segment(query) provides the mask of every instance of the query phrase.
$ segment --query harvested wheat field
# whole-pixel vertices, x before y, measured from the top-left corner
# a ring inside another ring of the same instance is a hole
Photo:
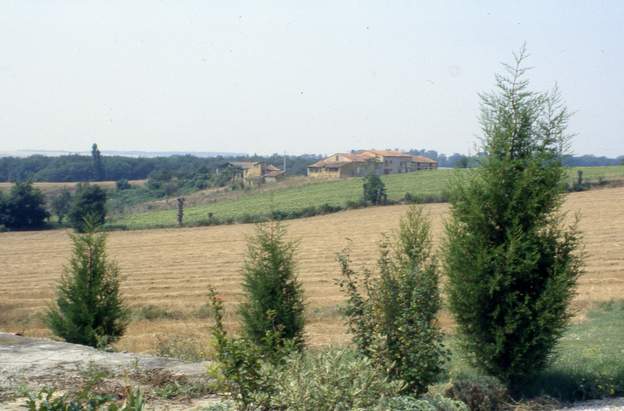
[[[125,337],[118,344],[119,349],[133,351],[153,350],[158,339],[170,335],[190,336],[207,338],[210,323],[201,307],[205,304],[209,284],[214,285],[224,296],[229,312],[233,312],[240,297],[240,270],[245,248],[245,237],[253,231],[253,225],[235,225],[197,228],[115,232],[109,235],[109,255],[117,261],[125,278],[122,290],[130,306],[139,307],[151,304],[166,308],[167,312],[150,320],[143,318],[132,322]],[[374,264],[377,255],[376,246],[382,232],[394,229],[407,206],[389,206],[341,212],[336,214],[289,221],[287,225],[291,236],[301,240],[298,256],[299,274],[304,283],[308,308],[307,335],[312,346],[346,342],[345,330],[337,310],[341,295],[333,280],[339,275],[335,253],[349,244],[354,262],[358,264]],[[0,234],[0,330],[25,333],[34,336],[49,335],[37,316],[53,298],[55,284],[70,253],[68,231],[6,233]],[[569,194],[565,206],[566,211],[582,213],[580,227],[584,235],[587,257],[586,274],[582,277],[575,304],[580,313],[594,302],[624,298],[624,187]],[[448,210],[447,204],[424,206],[433,219],[434,239],[439,243],[442,231],[442,221]],[[450,325],[449,316],[443,315],[442,324]]]

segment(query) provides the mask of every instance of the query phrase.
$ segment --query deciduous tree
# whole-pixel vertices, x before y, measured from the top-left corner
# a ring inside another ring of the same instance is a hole
[[[31,182],[16,182],[2,202],[0,214],[3,215],[1,224],[10,229],[36,229],[45,226],[45,220],[49,217],[49,213],[45,208],[45,200],[41,191],[33,186]]]
[[[437,264],[432,252],[430,226],[420,207],[412,206],[401,220],[399,231],[392,237],[386,236],[380,246],[380,257],[378,261],[378,276],[373,276],[371,271],[365,271],[362,276],[351,269],[348,253],[339,254],[342,276],[338,283],[347,296],[346,308],[347,322],[355,343],[361,353],[369,357],[386,371],[392,379],[403,381],[410,392],[424,393],[429,384],[433,383],[440,373],[447,356],[437,318],[441,305]]]
[[[85,230],[85,220],[89,219],[93,224],[100,225],[104,224],[106,216],[106,192],[97,185],[83,184],[79,184],[68,216],[71,224],[79,233]]]

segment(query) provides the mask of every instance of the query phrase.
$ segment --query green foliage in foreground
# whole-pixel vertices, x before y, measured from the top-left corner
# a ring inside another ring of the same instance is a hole
[[[624,301],[606,302],[589,311],[586,319],[570,326],[559,341],[548,367],[523,385],[517,394],[522,398],[530,399],[542,396],[548,396],[563,402],[581,401],[609,397],[624,396],[624,356],[622,352],[622,341],[624,341]],[[483,378],[481,372],[470,365],[470,358],[460,350],[454,338],[448,341],[452,349],[452,355],[448,370],[450,381],[464,380],[479,381]]]
[[[358,203],[362,197],[362,178],[353,178],[349,179],[313,182],[304,186],[285,188],[270,192],[247,192],[237,199],[230,199],[208,204],[185,208],[185,225],[212,224],[232,222],[259,222],[249,217],[268,216],[273,211],[284,213],[293,213],[293,217],[303,217],[307,214],[302,212],[312,207],[331,206],[338,210],[352,203]],[[431,171],[422,171],[404,174],[385,175],[381,177],[386,187],[386,193],[390,202],[404,199],[407,193],[416,202],[435,202],[446,201],[446,192],[449,181],[456,173],[461,174],[471,171],[465,170],[440,169]],[[132,229],[176,226],[176,210],[160,210],[133,214],[122,217],[113,221],[114,226],[122,226]],[[572,187],[577,177],[577,170],[582,168],[585,181],[591,183],[602,181],[624,180],[624,166],[606,166],[604,167],[581,167],[567,169],[568,176],[565,183]],[[212,213],[213,221],[209,217]]]
[[[69,395],[56,395],[53,389],[44,389],[36,393],[28,392],[25,408],[31,411],[142,411],[145,407],[145,402],[143,394],[139,388],[128,390],[126,400],[120,405],[115,402],[116,398],[111,395],[99,395],[89,391],[83,391],[77,396],[73,397]]]
[[[317,353],[293,354],[285,360],[284,364],[274,369],[263,369],[264,372],[271,381],[275,389],[273,396],[268,401],[271,409],[285,409],[297,411],[316,410],[322,411],[341,410],[368,410],[398,395],[402,389],[402,383],[390,381],[379,368],[375,367],[371,360],[346,349],[335,349]]]
[[[378,262],[379,275],[374,277],[369,270],[360,275],[351,269],[348,255],[344,253],[338,256],[342,274],[339,284],[347,298],[346,306],[347,324],[359,351],[385,370],[392,379],[405,382],[407,392],[418,394],[426,392],[428,386],[437,379],[448,354],[442,342],[443,338],[437,319],[441,304],[437,266],[432,250],[430,224],[420,208],[412,206],[401,220],[398,232],[392,237],[387,237],[380,243],[380,256]]]
[[[624,355],[622,342],[624,341],[624,301],[605,303],[589,312],[587,320],[571,326],[562,338],[556,350],[554,360],[551,366],[524,387],[524,395],[533,396],[546,394],[567,401],[584,400],[624,395]]]
[[[58,285],[55,304],[48,309],[45,319],[47,325],[53,333],[68,342],[97,347],[104,347],[118,339],[124,333],[128,319],[128,311],[121,297],[119,271],[117,265],[107,260],[106,251],[106,235],[98,231],[92,223],[87,221],[84,234],[72,234],[73,252],[68,265]]]
[[[568,114],[556,90],[548,93],[531,92],[522,62],[526,53],[523,48],[514,66],[505,66],[508,74],[497,76],[496,91],[482,95],[481,126],[484,133],[482,151],[488,154],[479,167],[451,185],[451,215],[447,224],[444,249],[449,307],[457,323],[457,330],[465,349],[473,355],[476,366],[514,388],[547,366],[548,360],[572,315],[568,307],[575,293],[576,282],[582,271],[582,255],[580,249],[580,235],[575,226],[565,226],[562,211],[565,171],[561,165],[562,152],[568,141],[566,130]]]

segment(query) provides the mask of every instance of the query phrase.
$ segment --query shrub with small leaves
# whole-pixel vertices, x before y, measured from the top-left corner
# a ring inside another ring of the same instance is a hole
[[[374,411],[468,411],[470,410],[467,405],[460,401],[440,396],[417,398],[406,396],[397,397],[391,398],[376,407]]]
[[[331,349],[315,353],[294,353],[285,360],[283,364],[273,368],[266,367],[261,371],[271,383],[274,391],[269,403],[271,409],[284,409],[296,411],[309,411],[360,410],[371,409],[387,399],[397,396],[404,386],[401,382],[389,380],[383,371],[373,365],[371,360],[349,349]]]
[[[510,402],[509,394],[506,388],[500,381],[495,378],[486,376],[474,376],[470,377],[464,376],[460,376],[452,381],[444,393],[447,397],[461,401],[467,405],[471,411],[496,411],[501,409]]]
[[[224,313],[223,301],[217,296],[215,289],[211,289],[209,293],[209,299],[213,312],[212,316],[215,322],[212,331],[216,354],[216,363],[211,366],[209,373],[215,380],[215,388],[225,393],[238,403],[241,409],[246,410],[265,409],[274,391],[273,385],[270,374],[263,371],[266,367],[270,367],[287,356],[289,352],[295,350],[293,343],[288,341],[283,345],[276,344],[275,340],[281,338],[281,334],[268,331],[262,344],[278,348],[273,351],[267,351],[253,341],[245,338],[233,338],[228,336],[223,323]]]
[[[386,189],[384,183],[378,175],[374,174],[370,174],[364,178],[363,189],[363,198],[365,201],[375,205],[383,204],[387,199]]]
[[[404,381],[408,391],[421,394],[437,378],[449,354],[442,342],[443,336],[438,324],[437,317],[441,304],[438,273],[435,259],[431,253],[430,225],[420,208],[413,206],[401,220],[399,230],[394,237],[385,237],[380,246],[380,257],[378,261],[379,276],[374,278],[368,269],[361,276],[351,269],[348,253],[338,255],[343,277],[337,281],[347,297],[346,310],[348,327],[360,352],[381,366],[391,378]]]
[[[126,397],[123,403],[119,405],[115,401],[118,399],[112,395],[101,395],[90,392],[83,393],[79,398],[72,398],[69,394],[61,395],[57,395],[53,389],[45,388],[36,393],[30,392],[25,392],[27,399],[24,407],[30,411],[136,411],[142,411],[145,407],[146,403],[142,391],[138,388],[131,389],[129,386],[126,390]]]

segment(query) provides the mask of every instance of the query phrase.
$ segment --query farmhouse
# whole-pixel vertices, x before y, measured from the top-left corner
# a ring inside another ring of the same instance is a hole
[[[263,162],[245,161],[234,161],[228,163],[228,166],[232,168],[235,172],[235,179],[238,179],[248,183],[251,182],[259,182],[268,183],[275,182],[282,178],[284,174],[284,171],[277,167],[271,164],[267,164]]]
[[[437,168],[437,162],[426,157],[420,156],[414,156],[400,151],[392,150],[360,150],[349,153],[336,153],[307,167],[307,173],[309,177],[330,178],[339,178],[359,176],[364,176],[371,173],[379,175],[386,174],[405,173],[420,170],[429,170]]]

